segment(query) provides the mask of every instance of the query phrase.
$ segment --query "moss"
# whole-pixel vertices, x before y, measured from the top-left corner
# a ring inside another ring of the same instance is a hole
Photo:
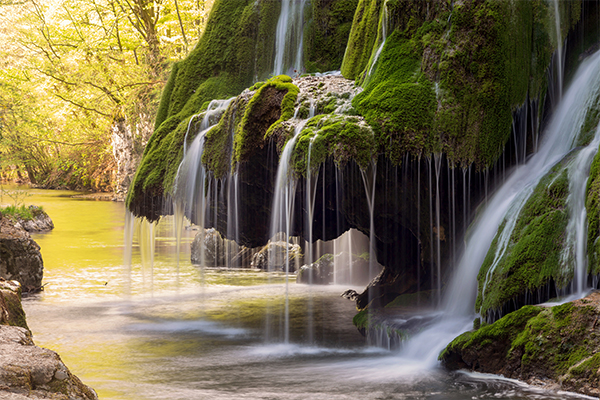
[[[341,71],[344,77],[348,79],[356,79],[367,65],[376,42],[378,35],[378,27],[383,1],[384,0],[360,0],[355,11],[353,23],[351,29],[347,47],[341,67]]]
[[[340,69],[350,33],[355,12],[358,4],[358,0],[313,0],[310,7],[305,15],[304,40],[304,47],[305,67],[307,72],[322,72]]]
[[[215,178],[219,179],[224,177],[230,171],[231,165],[233,140],[236,132],[238,130],[247,105],[243,98],[237,97],[229,106],[227,110],[217,125],[207,132],[202,157],[202,162],[206,167],[207,170],[212,172]]]
[[[503,343],[512,343],[526,325],[529,320],[537,315],[541,312],[541,308],[533,306],[525,306],[518,310],[505,316],[492,324],[481,327],[479,330],[471,332],[465,332],[453,340],[439,355],[440,360],[446,359],[451,353],[460,352],[468,348],[481,349],[492,343],[500,344]],[[508,351],[505,356],[509,355]]]
[[[588,251],[588,273],[595,275],[600,274],[600,152],[598,152],[594,158],[591,167],[586,189],[586,206],[588,222],[587,253]]]
[[[353,318],[353,323],[359,330],[362,329],[366,329],[372,316],[368,310],[362,310],[356,314]]]
[[[297,98],[299,91],[298,87],[293,84],[291,77],[284,75],[280,75],[270,79],[259,88],[249,101],[243,115],[240,128],[235,137],[233,162],[237,163],[246,161],[253,150],[264,143],[264,138],[269,136],[278,125],[282,122],[293,117]]]
[[[593,350],[594,345],[586,339],[588,335],[588,327],[592,322],[592,316],[596,314],[589,307],[583,306],[575,307],[572,302],[548,309],[544,309],[537,315],[529,320],[526,326],[512,342],[509,353],[519,356],[523,370],[541,370],[546,372],[547,376],[551,375],[558,376],[567,372],[570,368],[589,356]]]
[[[498,310],[506,303],[527,292],[535,291],[554,280],[558,287],[564,287],[572,278],[572,272],[566,266],[562,255],[568,218],[566,207],[566,199],[569,193],[567,172],[563,163],[557,166],[539,182],[520,212],[506,248],[499,261],[495,260],[499,236],[504,228],[503,222],[490,248],[478,275],[479,291],[476,303],[476,308],[484,318],[490,310]],[[494,262],[498,263],[493,271],[489,271]]]
[[[187,58],[174,66],[162,96],[155,124],[155,130],[147,145],[126,200],[129,209],[152,219],[159,218],[155,213],[149,212],[143,204],[149,201],[160,209],[159,199],[169,191],[182,156],[183,132],[191,116],[199,112],[208,101],[219,98],[227,98],[239,93],[257,78],[266,76],[272,65],[268,60],[274,51],[269,44],[274,36],[277,22],[271,17],[279,13],[280,3],[267,0],[258,1],[244,0],[237,1],[215,0],[204,32],[197,45]]]
[[[345,164],[351,160],[355,161],[362,169],[366,169],[376,155],[376,144],[372,129],[358,117],[341,115],[318,115],[307,122],[298,139],[291,158],[294,170],[301,175],[306,175],[307,167],[314,171],[330,156],[338,167],[342,169]],[[308,165],[309,148],[310,146],[310,165]]]

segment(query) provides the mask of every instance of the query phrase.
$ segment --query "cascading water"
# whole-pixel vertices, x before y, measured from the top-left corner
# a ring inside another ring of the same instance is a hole
[[[369,65],[369,68],[367,76],[371,75],[374,68],[382,51],[386,41],[388,33],[388,29],[389,19],[388,15],[387,0],[385,0],[383,7],[382,13],[382,17],[380,18],[380,22],[381,28],[379,33],[381,42],[374,55]]]
[[[207,202],[207,188],[206,184],[207,174],[201,160],[204,149],[205,137],[209,130],[217,124],[221,116],[229,106],[233,98],[225,100],[213,100],[209,104],[198,129],[198,133],[191,145],[187,148],[187,139],[193,124],[194,116],[190,120],[184,142],[184,156],[180,165],[175,179],[174,200],[174,209],[176,226],[176,232],[180,232],[183,227],[183,221],[184,215],[195,216],[196,224],[204,231]],[[204,246],[200,246],[200,254],[201,264],[204,265]],[[177,249],[180,245],[180,239],[178,235]]]
[[[502,221],[508,221],[500,233],[501,240],[510,235],[508,231],[518,216],[519,212],[536,185],[549,170],[576,146],[586,112],[600,94],[600,53],[596,53],[583,62],[571,85],[556,110],[543,138],[539,151],[530,158],[527,163],[518,166],[506,181],[489,199],[470,228],[467,237],[465,250],[447,290],[443,305],[443,317],[431,327],[413,338],[402,355],[412,359],[427,360],[430,365],[435,364],[440,350],[453,338],[470,327],[474,312],[473,306],[475,302],[478,272]],[[576,194],[584,190],[591,161],[600,141],[599,130],[594,140],[580,152],[572,164],[570,176],[574,177],[570,186],[572,202],[582,204],[581,196]],[[575,267],[575,289],[581,297],[585,288],[585,261]],[[582,232],[585,228],[584,224],[575,224],[573,229]],[[575,219],[581,220],[581,215],[575,210]],[[575,238],[582,233],[574,233]],[[438,342],[438,346],[431,345]]]
[[[303,32],[304,8],[307,0],[283,0],[281,3],[281,11],[277,26],[275,46],[275,58],[273,71],[273,75],[279,75],[285,73],[291,76],[299,75],[303,68]]]

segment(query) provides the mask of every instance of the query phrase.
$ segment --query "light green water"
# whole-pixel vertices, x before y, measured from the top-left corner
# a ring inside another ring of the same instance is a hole
[[[23,303],[36,344],[57,351],[71,371],[96,390],[102,400],[283,399],[314,400],[397,399],[561,399],[569,396],[547,393],[495,377],[448,374],[440,369],[383,349],[369,348],[350,321],[356,311],[353,303],[338,296],[348,287],[334,286],[314,287],[290,283],[286,289],[284,275],[250,271],[196,268],[189,261],[189,244],[196,232],[184,231],[178,266],[172,220],[167,219],[157,227],[156,255],[153,271],[142,268],[138,243],[134,240],[131,275],[123,265],[123,238],[125,211],[122,203],[76,199],[75,192],[32,190],[27,202],[43,206],[56,224],[53,232],[33,235],[41,247],[45,265],[44,292],[24,299]],[[289,294],[289,343],[283,342],[285,292]]]

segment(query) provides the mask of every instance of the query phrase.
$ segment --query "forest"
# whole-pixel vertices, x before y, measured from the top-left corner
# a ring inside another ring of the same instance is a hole
[[[99,191],[126,191],[127,182],[123,183],[124,176],[131,174],[153,129],[154,118],[163,86],[173,63],[184,58],[193,47],[203,31],[213,0],[1,0],[0,5],[0,175],[2,180],[27,183],[46,188],[83,189]]]

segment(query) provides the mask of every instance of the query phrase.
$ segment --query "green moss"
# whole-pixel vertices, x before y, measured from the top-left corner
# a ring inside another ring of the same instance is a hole
[[[588,273],[595,275],[600,274],[600,152],[598,152],[594,158],[591,167],[586,189],[586,206],[588,222],[587,253],[588,251]]]
[[[313,0],[310,7],[305,15],[304,40],[304,47],[305,67],[307,72],[322,72],[340,69],[350,33],[355,12],[358,4],[358,0]]]
[[[21,327],[29,330],[26,320],[26,316],[21,304],[21,289],[19,286],[18,290],[10,290],[5,287],[0,292],[0,303],[8,312],[8,320],[4,320],[8,325]]]
[[[356,314],[353,318],[353,324],[359,329],[366,329],[372,316],[369,311],[365,309],[366,310],[362,310]]]
[[[298,87],[293,84],[291,78],[285,75],[281,75],[272,78],[263,84],[251,98],[244,112],[239,131],[235,136],[233,161],[237,163],[245,161],[249,158],[249,154],[258,146],[261,146],[264,141],[280,123],[293,117],[297,98],[299,91]]]
[[[568,221],[568,212],[566,208],[566,199],[569,193],[567,172],[563,163],[557,166],[541,180],[521,210],[509,240],[506,250],[501,256],[500,260],[494,260],[498,251],[498,238],[506,224],[502,225],[490,248],[478,275],[479,291],[476,306],[482,316],[486,316],[489,310],[498,310],[507,302],[528,291],[534,291],[546,285],[552,278],[559,288],[564,287],[572,278],[573,272],[564,264],[569,261],[563,259],[562,254],[564,248],[565,232]],[[489,270],[496,263],[495,270]]]
[[[306,175],[307,167],[314,171],[330,156],[340,169],[350,160],[354,160],[362,169],[366,169],[376,155],[376,144],[372,129],[357,116],[333,115],[318,115],[307,122],[297,140],[291,159],[294,170],[299,174]],[[309,149],[310,147],[310,165],[308,165]]]
[[[202,157],[202,162],[206,167],[207,170],[212,172],[215,178],[219,179],[224,177],[229,171],[231,167],[232,151],[233,141],[236,133],[239,129],[247,104],[242,98],[238,97],[229,105],[227,110],[217,125],[207,132]]]
[[[368,64],[370,58],[378,36],[378,29],[383,0],[360,0],[356,8],[348,42],[341,68],[343,76],[349,79],[356,79]]]
[[[478,351],[491,343],[498,343],[496,344],[506,343],[510,344],[516,338],[526,325],[530,319],[538,315],[541,311],[541,307],[531,306],[525,306],[518,310],[505,316],[492,324],[481,327],[479,330],[472,332],[466,332],[454,339],[440,354],[439,359],[445,359],[451,352],[460,352],[468,348],[473,348]]]
[[[245,0],[233,1],[215,0],[205,31],[195,48],[186,59],[174,65],[168,82],[163,93],[155,124],[155,130],[147,145],[126,200],[128,208],[135,208],[134,212],[143,212],[138,206],[147,198],[157,198],[170,190],[182,155],[183,139],[189,118],[203,109],[209,100],[234,96],[252,83],[256,76],[265,77],[272,67],[272,56],[274,49],[270,45],[275,34],[277,19],[272,15],[279,15],[280,2]]]

